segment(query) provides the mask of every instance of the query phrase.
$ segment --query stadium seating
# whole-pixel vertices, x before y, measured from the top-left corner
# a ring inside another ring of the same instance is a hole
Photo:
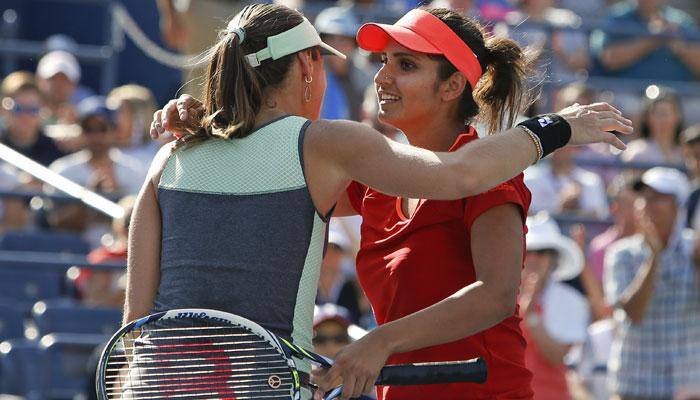
[[[22,338],[24,335],[24,321],[23,323],[24,316],[18,304],[14,300],[3,298],[0,301],[0,342],[10,339]]]
[[[20,231],[6,232],[0,239],[0,250],[17,251],[31,251],[61,253],[82,254],[87,254],[90,250],[89,244],[78,235],[63,232],[31,231],[26,232]]]
[[[0,265],[0,296],[11,299],[15,302],[19,310],[28,312],[34,304],[36,302],[41,299],[51,299],[61,297],[65,291],[65,275],[64,271],[54,271],[56,272],[30,270],[23,268],[16,268],[3,265]]]
[[[32,309],[32,318],[37,328],[40,337],[51,333],[67,333],[109,335],[116,331],[120,324],[122,313],[120,309],[92,307],[87,307],[69,299],[54,300],[37,302]]]
[[[45,399],[43,389],[45,386],[45,379],[41,367],[45,364],[43,358],[43,353],[38,342],[25,339],[13,339],[0,343],[0,368],[2,372],[0,374],[0,393],[22,396],[27,400],[41,400]]]
[[[55,400],[73,400],[77,395],[84,394],[89,381],[89,377],[93,376],[96,364],[93,358],[95,351],[107,341],[110,336],[102,335],[80,334],[50,334],[41,338],[40,344],[45,362],[43,374],[46,378],[45,398]]]

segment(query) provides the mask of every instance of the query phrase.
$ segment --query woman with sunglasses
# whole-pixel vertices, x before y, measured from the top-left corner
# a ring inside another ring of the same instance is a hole
[[[137,207],[133,225],[131,260],[139,260],[140,271],[148,260],[150,277],[132,269],[126,307],[126,319],[145,314],[155,303],[158,309],[177,306],[195,298],[198,304],[251,317],[305,347],[310,339],[310,323],[325,222],[335,207],[340,214],[359,212],[365,219],[357,271],[383,325],[339,355],[338,364],[319,380],[325,389],[336,377],[343,376],[345,400],[371,389],[379,369],[393,353],[389,362],[486,357],[493,378],[483,388],[466,384],[404,389],[382,388],[382,398],[452,398],[499,397],[501,393],[515,393],[511,398],[526,398],[530,395],[528,374],[521,364],[522,339],[514,312],[523,252],[523,220],[530,197],[520,178],[497,187],[543,155],[564,145],[603,141],[625,148],[610,131],[630,132],[630,123],[608,104],[584,106],[526,121],[523,126],[477,140],[474,129],[464,124],[481,112],[494,132],[511,124],[522,100],[522,53],[515,43],[503,39],[486,42],[478,25],[446,10],[413,10],[395,26],[370,25],[366,42],[360,30],[360,46],[383,53],[385,65],[375,77],[382,120],[405,131],[416,147],[397,144],[358,122],[318,120],[325,84],[322,61],[316,46],[331,51],[319,40],[303,42],[294,29],[305,29],[299,15],[284,19],[299,24],[292,28],[270,23],[261,10],[280,6],[255,5],[246,9],[214,49],[209,70],[203,110],[190,96],[175,100],[154,116],[152,133],[188,132],[170,157],[165,149],[141,195],[142,208]],[[201,254],[204,247],[235,263],[242,257],[262,258],[269,269],[270,282],[258,271],[237,270],[217,277],[217,282],[247,282],[246,296],[235,294],[236,306],[232,308],[230,288],[225,295],[210,287],[200,289],[194,297],[186,294],[197,289],[168,287],[171,263],[204,262],[213,256]],[[227,198],[196,199],[185,192],[222,193],[222,187],[236,181],[234,190],[271,195],[281,193],[280,184],[271,190],[262,185],[294,178],[300,197],[291,201],[284,196],[266,206],[259,197],[236,199],[235,191]],[[270,301],[277,309],[256,310],[255,301],[268,285],[282,281],[289,289]],[[414,350],[451,342],[496,325],[506,317],[500,336],[479,336],[452,346]],[[497,351],[491,339],[508,341],[516,359]],[[206,220],[224,231],[213,237]],[[514,371],[523,375],[506,382],[505,375]],[[166,298],[165,293],[178,293],[178,300]],[[281,270],[294,279],[278,279]],[[465,27],[464,40],[454,29]],[[468,196],[490,191],[474,201]],[[456,199],[448,201],[418,200],[427,198]],[[245,144],[269,141],[264,147]],[[213,135],[232,140],[212,140]],[[272,228],[279,237],[269,237]],[[427,310],[402,318],[429,306]]]
[[[23,71],[15,71],[3,79],[0,92],[2,98],[0,110],[0,115],[5,123],[5,127],[0,134],[0,142],[41,164],[47,166],[57,159],[65,155],[59,148],[56,143],[43,132],[42,125],[42,111],[45,106],[34,76],[30,73]]]

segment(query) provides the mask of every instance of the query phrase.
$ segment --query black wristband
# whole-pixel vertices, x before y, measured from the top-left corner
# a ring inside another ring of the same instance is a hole
[[[542,148],[543,153],[542,158],[546,157],[547,155],[560,148],[565,146],[569,141],[571,137],[571,128],[568,122],[562,117],[557,114],[544,114],[524,121],[518,124],[518,126],[523,126],[527,128],[539,138]]]

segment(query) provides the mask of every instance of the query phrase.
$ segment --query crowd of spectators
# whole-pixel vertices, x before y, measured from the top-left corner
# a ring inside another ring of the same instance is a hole
[[[700,7],[683,9],[694,2],[654,0],[434,0],[430,6],[454,8],[487,22],[494,35],[508,35],[528,47],[533,59],[532,93],[540,95],[522,115],[558,110],[572,103],[613,102],[636,122],[636,133],[622,154],[605,145],[560,150],[525,172],[525,182],[533,194],[519,304],[523,330],[528,341],[527,363],[534,373],[535,399],[686,399],[700,398],[700,245],[694,234],[700,225],[700,28],[690,12],[700,13]],[[3,77],[0,89],[0,143],[87,188],[118,202],[129,212],[155,153],[169,139],[151,140],[147,128],[158,105],[148,85],[125,84],[99,96],[81,84],[81,63],[72,53],[63,49],[50,51],[38,60],[35,71],[17,71]],[[408,0],[342,1],[301,4],[325,41],[350,56],[345,60],[330,57],[326,64],[328,84],[322,118],[362,120],[396,141],[406,141],[402,133],[377,121],[373,76],[379,67],[377,57],[359,52],[353,38],[360,25],[369,20],[391,21],[416,4]],[[126,262],[128,216],[113,220],[77,202],[47,201],[36,203],[7,193],[60,194],[56,189],[8,163],[0,163],[0,236],[11,231],[61,231],[81,236],[92,249],[88,262]],[[351,217],[331,220],[318,291],[314,344],[328,356],[375,325],[371,310],[353,273],[361,220]],[[241,1],[205,0],[190,1],[158,0],[163,38],[172,47],[188,53],[201,51],[215,37],[219,11],[242,7]],[[123,298],[123,274],[80,269],[75,294],[86,305],[119,307]],[[200,86],[187,75],[187,91],[199,96]]]

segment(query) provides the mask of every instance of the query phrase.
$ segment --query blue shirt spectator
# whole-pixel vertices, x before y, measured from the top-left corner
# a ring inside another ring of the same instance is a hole
[[[325,42],[347,55],[345,60],[339,57],[328,58],[325,63],[327,82],[327,88],[321,113],[321,117],[325,119],[350,119],[359,121],[363,89],[371,82],[366,78],[369,74],[358,70],[360,63],[356,62],[358,55],[356,51],[355,35],[360,25],[353,8],[347,7],[329,7],[320,12],[315,21],[315,26],[321,37]]]
[[[658,1],[640,0],[636,2],[628,1],[614,7],[609,15],[603,20],[603,29],[594,31],[591,36],[591,45],[593,53],[597,56],[603,69],[601,74],[616,77],[655,80],[693,81],[700,72],[700,43],[686,40],[699,34],[698,28],[691,16],[681,10],[668,6],[660,5]]]

